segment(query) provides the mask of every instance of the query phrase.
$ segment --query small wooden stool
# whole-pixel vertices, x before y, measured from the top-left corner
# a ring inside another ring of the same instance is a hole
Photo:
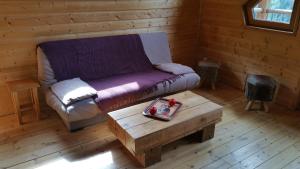
[[[216,63],[212,62],[211,62],[204,60],[205,61],[200,61],[198,64],[196,71],[199,75],[201,78],[200,87],[206,82],[210,83],[211,86],[214,91],[215,89],[215,85],[217,80],[218,72],[220,65]]]
[[[245,109],[248,111],[251,110],[252,105],[256,102],[260,102],[260,109],[263,109],[267,113],[269,109],[267,103],[273,101],[273,100],[276,95],[278,89],[278,85],[276,81],[271,77],[264,75],[255,75],[251,74],[247,76],[245,84],[245,95],[248,99],[248,103]]]
[[[19,124],[21,125],[23,124],[22,117],[22,109],[19,101],[18,92],[29,90],[32,103],[32,106],[35,113],[36,119],[39,120],[40,118],[40,109],[39,105],[38,92],[37,90],[40,86],[38,82],[31,80],[28,79],[24,80],[20,80],[8,82],[7,83],[8,88],[11,94],[11,96],[15,112],[18,118]]]

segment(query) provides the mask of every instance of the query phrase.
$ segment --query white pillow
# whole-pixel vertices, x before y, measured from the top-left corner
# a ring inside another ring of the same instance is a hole
[[[97,91],[88,84],[80,79],[81,78],[73,78],[75,79],[66,80],[58,82],[51,86],[51,89],[55,95],[59,98],[62,103],[68,106],[69,105],[77,101],[78,101],[93,97],[93,96],[97,95]]]
[[[177,75],[187,74],[190,73],[194,73],[194,70],[191,68],[187,66],[181,64],[171,63],[166,63],[157,65],[156,64],[156,68],[163,71],[171,73]]]

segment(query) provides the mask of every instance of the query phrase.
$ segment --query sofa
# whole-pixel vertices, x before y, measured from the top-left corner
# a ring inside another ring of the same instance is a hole
[[[75,39],[44,42],[38,45],[37,49],[38,65],[38,78],[44,92],[47,104],[58,113],[64,123],[69,130],[74,131],[104,121],[108,112],[113,111],[126,106],[145,101],[151,98],[163,96],[181,91],[192,89],[198,86],[201,78],[191,69],[186,66],[172,63],[172,59],[169,46],[167,34],[162,32],[128,35],[122,35],[79,39]],[[96,95],[91,97],[78,100],[70,104],[64,104],[57,94],[52,90],[52,86],[73,78],[80,78],[98,92]],[[173,71],[167,71],[171,65]]]

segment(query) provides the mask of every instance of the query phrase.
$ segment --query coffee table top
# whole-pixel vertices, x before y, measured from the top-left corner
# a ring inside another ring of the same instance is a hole
[[[222,112],[222,106],[219,105],[209,100],[190,91],[182,92],[165,98],[173,98],[183,103],[182,106],[171,121],[161,121],[146,117],[142,113],[144,110],[152,101],[125,108],[109,113],[109,123],[110,127],[123,144],[133,152],[138,152],[150,147],[168,143],[175,140],[192,133],[210,124],[214,124],[221,120]]]

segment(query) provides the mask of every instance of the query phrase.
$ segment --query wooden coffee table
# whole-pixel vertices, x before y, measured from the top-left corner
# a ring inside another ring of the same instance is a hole
[[[142,111],[152,102],[148,102],[115,111],[108,114],[109,116],[108,120],[110,128],[115,135],[133,156],[145,167],[149,166],[161,160],[161,150],[162,146],[189,135],[192,135],[197,138],[202,142],[214,137],[215,124],[221,120],[222,114],[222,107],[205,98],[198,95],[190,91],[184,92],[167,97],[168,98],[174,98],[183,103],[183,105],[172,120],[167,122],[153,119],[143,116]]]

